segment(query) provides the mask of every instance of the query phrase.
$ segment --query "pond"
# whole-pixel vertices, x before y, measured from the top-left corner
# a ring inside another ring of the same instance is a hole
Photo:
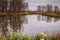
[[[60,19],[58,18],[51,17],[40,15],[29,15],[25,16],[27,20],[26,23],[23,24],[23,32],[21,29],[21,33],[24,35],[35,35],[40,32],[55,33],[59,33],[60,31]]]
[[[11,15],[9,16],[4,16],[0,17],[0,35],[5,36],[3,35],[7,36],[6,35],[8,36],[12,34],[17,32],[23,35],[29,35],[30,36],[35,35],[40,32],[45,32],[54,34],[52,33],[60,33],[60,18],[55,17],[51,17],[42,15]]]

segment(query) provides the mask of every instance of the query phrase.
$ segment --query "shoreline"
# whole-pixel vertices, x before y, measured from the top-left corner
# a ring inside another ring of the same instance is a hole
[[[14,12],[8,13],[4,12],[0,12],[0,16],[12,15],[43,15],[47,16],[60,18],[60,14],[56,13],[52,13],[42,12]]]

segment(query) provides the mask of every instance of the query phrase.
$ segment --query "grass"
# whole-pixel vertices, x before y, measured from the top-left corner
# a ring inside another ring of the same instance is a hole
[[[60,40],[60,34],[59,33],[50,35],[49,34],[45,34],[40,32],[40,33],[32,37],[33,36],[29,36],[25,35],[24,36],[17,33],[16,34],[12,34],[10,37],[10,39],[9,39],[6,37],[1,37],[0,35],[0,40]]]
[[[60,40],[60,33],[56,33],[58,34],[54,34],[47,37],[48,40]]]

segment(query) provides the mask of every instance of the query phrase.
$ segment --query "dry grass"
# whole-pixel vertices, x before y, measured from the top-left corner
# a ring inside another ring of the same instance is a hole
[[[56,33],[58,34],[53,34],[47,37],[48,40],[60,40],[60,33]]]

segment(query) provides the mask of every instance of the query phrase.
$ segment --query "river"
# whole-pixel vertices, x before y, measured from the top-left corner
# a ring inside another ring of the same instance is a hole
[[[55,17],[51,17],[42,15],[12,15],[8,16],[4,16],[0,17],[0,35],[5,36],[3,35],[7,36],[6,35],[8,36],[16,32],[17,32],[23,35],[29,35],[30,36],[38,34],[39,32],[43,32],[43,33],[47,32],[48,33],[53,33],[51,34],[56,33],[60,33],[60,18]]]
[[[21,30],[21,33],[24,35],[35,35],[40,32],[55,33],[59,33],[60,31],[60,19],[58,18],[51,17],[40,15],[28,15],[26,16],[25,16],[27,21],[25,21],[27,22],[23,24],[23,30]]]

